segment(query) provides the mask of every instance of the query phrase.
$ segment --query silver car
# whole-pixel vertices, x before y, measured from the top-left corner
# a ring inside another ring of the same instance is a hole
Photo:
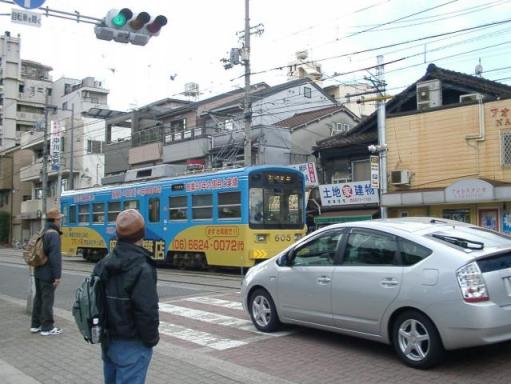
[[[249,313],[256,328],[265,332],[276,331],[281,323],[296,324],[347,334],[393,345],[398,355],[407,365],[417,368],[427,368],[439,363],[446,350],[496,343],[511,340],[511,238],[474,225],[449,220],[430,218],[405,218],[336,224],[317,230],[274,257],[251,268],[244,278],[241,294],[244,307]]]

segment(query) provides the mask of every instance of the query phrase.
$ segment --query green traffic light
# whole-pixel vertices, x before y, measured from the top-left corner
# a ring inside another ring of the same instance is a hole
[[[112,24],[117,27],[121,27],[125,25],[127,20],[126,21],[126,17],[122,14],[118,13],[115,17],[112,18]]]
[[[133,14],[131,10],[127,8],[122,8],[111,20],[112,25],[118,28],[122,28],[127,22],[127,21],[133,17]]]

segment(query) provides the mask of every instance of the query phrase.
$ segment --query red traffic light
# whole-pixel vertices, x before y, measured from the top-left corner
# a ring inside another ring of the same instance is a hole
[[[162,15],[158,15],[152,22],[146,26],[147,30],[152,34],[154,34],[158,33],[163,26],[167,24],[167,18]]]

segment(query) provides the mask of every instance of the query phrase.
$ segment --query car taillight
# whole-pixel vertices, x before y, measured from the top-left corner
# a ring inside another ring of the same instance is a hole
[[[461,289],[464,301],[471,303],[478,302],[487,301],[489,300],[488,291],[480,269],[476,262],[472,262],[458,269],[456,273],[459,285]]]

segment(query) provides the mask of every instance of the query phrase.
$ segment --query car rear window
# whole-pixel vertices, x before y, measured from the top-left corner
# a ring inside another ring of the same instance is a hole
[[[482,273],[489,272],[510,268],[511,268],[511,252],[506,252],[508,253],[495,255],[478,261],[477,262]]]

